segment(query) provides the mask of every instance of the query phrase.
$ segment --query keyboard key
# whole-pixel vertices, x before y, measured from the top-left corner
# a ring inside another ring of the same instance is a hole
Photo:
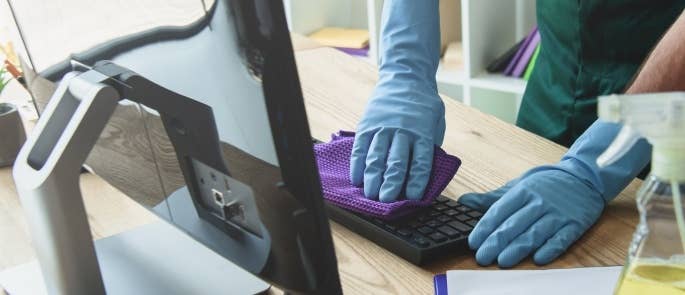
[[[463,212],[467,212],[471,210],[467,207],[462,205],[459,206],[455,207],[455,209]]]
[[[428,215],[428,216],[433,217],[437,216],[441,214],[441,212],[435,210],[431,210]]]
[[[425,215],[418,217],[418,221],[423,223],[428,221],[432,219],[430,218],[432,217]]]
[[[430,243],[428,240],[420,236],[415,236],[412,240],[413,243],[421,247],[427,247]]]
[[[413,228],[415,228],[420,227],[424,225],[422,223],[415,220],[413,220],[406,224],[410,227]]]
[[[465,221],[471,219],[471,217],[465,214],[461,214],[457,216],[456,215],[456,219],[460,220],[461,221]]]
[[[393,232],[396,230],[396,227],[392,225],[388,224],[385,224],[384,227],[387,230]]]
[[[471,231],[472,229],[472,227],[465,224],[459,221],[455,221],[449,222],[448,225],[460,231],[461,232],[467,233]]]
[[[425,235],[427,235],[434,232],[434,230],[432,228],[424,226],[417,229],[417,231]]]
[[[400,228],[402,229],[397,230],[397,234],[398,234],[403,237],[409,237],[411,235],[411,231],[410,230],[405,228]]]
[[[460,212],[456,210],[452,209],[450,209],[443,212],[443,213],[449,216],[453,216],[459,214],[460,214]]]
[[[448,208],[448,207],[442,204],[438,204],[440,205],[436,205],[432,207],[436,210],[437,210],[441,211],[449,209]]]
[[[442,233],[451,238],[454,237],[459,236],[460,234],[459,232],[451,227],[447,226],[442,226],[438,228],[438,231]]]
[[[478,222],[478,220],[473,219],[471,220],[470,220],[466,222],[467,224],[472,226],[475,227]]]
[[[456,201],[452,200],[449,201],[444,204],[449,207],[456,207],[460,205],[461,204]]]
[[[450,199],[444,196],[438,196],[435,200],[435,202],[441,203],[445,202],[450,201]]]
[[[411,221],[410,221],[407,225],[412,228],[417,228],[422,226],[422,223],[419,222],[415,220]]]
[[[472,212],[468,212],[467,214],[475,218],[478,218],[482,216],[483,214],[477,211],[470,211]]]
[[[431,227],[437,227],[442,225],[442,223],[436,220],[431,220],[426,223],[426,225],[427,225]]]
[[[442,215],[435,218],[439,221],[444,223],[447,222],[454,220],[450,217],[445,215]]]
[[[447,238],[446,236],[438,232],[431,234],[429,237],[436,242],[442,242],[446,240]]]

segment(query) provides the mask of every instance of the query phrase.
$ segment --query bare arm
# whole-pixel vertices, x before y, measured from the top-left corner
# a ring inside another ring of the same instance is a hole
[[[645,62],[632,84],[625,93],[631,94],[654,92],[681,91],[685,91],[685,11],[666,33]]]

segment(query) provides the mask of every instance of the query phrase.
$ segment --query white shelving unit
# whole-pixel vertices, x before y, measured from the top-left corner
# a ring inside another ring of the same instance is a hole
[[[522,96],[526,86],[526,80],[488,73],[484,70],[490,62],[503,53],[526,35],[535,24],[535,0],[440,0],[441,25],[443,49],[451,41],[462,41],[464,66],[460,70],[446,69],[440,65],[436,78],[441,92],[453,98],[512,123],[515,121]],[[383,0],[284,0],[291,31],[305,35],[309,34],[324,26],[335,26],[368,29],[370,34],[369,62],[376,64],[377,59],[378,41]]]

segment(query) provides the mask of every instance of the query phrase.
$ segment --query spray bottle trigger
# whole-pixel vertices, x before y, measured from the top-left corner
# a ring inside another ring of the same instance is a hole
[[[637,143],[642,137],[638,131],[632,128],[628,125],[625,125],[620,131],[609,147],[597,158],[597,163],[600,168],[608,166],[612,164],[621,158],[631,149],[633,145]]]

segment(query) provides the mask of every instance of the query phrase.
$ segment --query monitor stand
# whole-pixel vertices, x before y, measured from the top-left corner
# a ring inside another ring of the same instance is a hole
[[[96,252],[107,294],[235,294],[259,294],[268,291],[270,286],[194,240],[169,224],[160,221],[149,224],[109,237],[94,241]],[[47,294],[38,263],[33,262],[0,272],[0,283],[9,294]]]
[[[37,258],[39,262],[10,271],[2,276],[15,276],[2,282],[11,294],[196,294],[257,293],[267,290],[269,286],[166,223],[156,223],[93,242],[79,183],[80,170],[121,98],[120,92],[139,90],[147,93],[146,97],[165,98],[172,93],[125,69],[108,62],[99,67],[83,73],[71,72],[64,77],[17,157],[13,170],[17,192],[21,201]],[[137,88],[118,80],[117,77],[126,77],[141,85]]]

